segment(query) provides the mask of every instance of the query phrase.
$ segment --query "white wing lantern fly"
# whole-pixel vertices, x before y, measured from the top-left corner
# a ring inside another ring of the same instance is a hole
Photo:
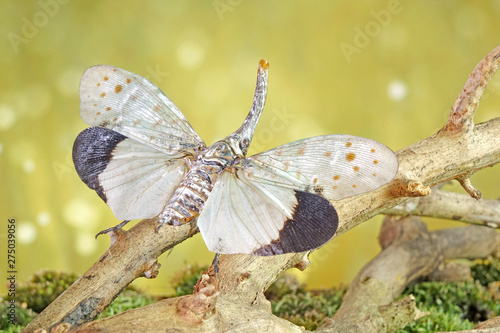
[[[392,180],[397,172],[398,164],[395,154],[386,146],[369,139],[346,135],[327,135],[296,141],[250,157],[246,154],[266,99],[269,63],[262,59],[259,64],[255,94],[250,112],[239,129],[225,138],[207,147],[177,107],[154,85],[143,77],[112,66],[102,65],[89,68],[82,77],[80,86],[81,118],[91,126],[79,134],[73,148],[73,160],[80,178],[108,204],[117,218],[127,220],[159,217],[159,224],[179,225],[197,218],[197,224],[209,251],[222,254],[241,253],[259,255],[271,255],[312,250],[329,241],[337,230],[338,217],[332,201],[374,190]]]

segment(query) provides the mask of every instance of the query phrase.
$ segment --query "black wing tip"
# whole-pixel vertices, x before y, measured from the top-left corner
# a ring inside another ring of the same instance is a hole
[[[338,227],[338,215],[334,207],[328,200],[317,194],[299,191],[295,191],[295,196],[297,199],[297,204],[292,219],[285,221],[284,226],[280,231],[279,238],[253,252],[254,255],[265,256],[275,255],[287,253],[296,253],[309,251],[318,248],[330,240],[335,233]]]
[[[105,128],[97,127],[91,127],[82,131],[76,138],[73,146],[72,155],[74,166],[80,178],[87,186],[95,191],[103,201],[107,202],[107,198],[99,181],[98,176],[104,171],[112,157],[112,153],[116,146],[127,137],[119,133]]]

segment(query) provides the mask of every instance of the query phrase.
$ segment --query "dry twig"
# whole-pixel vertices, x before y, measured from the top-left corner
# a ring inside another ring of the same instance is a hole
[[[463,194],[434,189],[430,195],[422,197],[412,198],[398,205],[384,211],[384,214],[404,216],[426,216],[447,219],[488,226],[494,228],[500,228],[500,200],[483,199],[479,201]]]

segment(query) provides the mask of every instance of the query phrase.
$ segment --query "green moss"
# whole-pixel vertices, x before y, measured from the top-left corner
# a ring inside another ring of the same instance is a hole
[[[158,300],[156,297],[150,296],[142,293],[136,290],[126,289],[122,293],[118,295],[115,299],[97,318],[98,319],[111,316],[128,310],[137,308],[154,303]]]
[[[175,296],[181,296],[191,294],[193,293],[194,287],[198,281],[201,277],[202,273],[207,270],[208,266],[203,266],[195,264],[193,265],[187,265],[184,269],[180,271],[172,278],[171,282],[173,287],[175,291]]]
[[[293,275],[289,274],[283,274],[266,290],[265,295],[267,299],[276,301],[280,299],[286,295],[294,293],[304,293],[306,290],[305,285],[299,282],[297,278]]]
[[[71,273],[51,271],[40,271],[32,276],[28,282],[24,282],[19,283],[16,293],[16,300],[21,303],[26,303],[28,308],[39,313],[53,301],[72,284],[78,279],[78,275]]]
[[[266,292],[266,296],[271,302],[273,313],[278,316],[300,326],[304,326],[308,330],[314,330],[323,324],[327,317],[333,316],[340,306],[346,289],[344,288],[330,290],[312,291],[306,291],[305,286],[299,283],[297,279],[293,276],[288,274],[283,274]]]
[[[475,322],[486,320],[488,317],[488,312],[495,307],[495,303],[488,291],[478,282],[462,282],[456,283],[434,282],[425,282],[409,287],[404,293],[404,295],[413,294],[415,297],[418,305],[424,308],[437,307],[448,313],[455,313],[460,315],[465,319]]]
[[[500,303],[488,286],[492,286],[492,282],[500,280],[500,261],[491,259],[472,266],[472,275],[476,281],[458,283],[434,282],[425,282],[413,285],[407,288],[401,297],[411,294],[415,296],[417,304],[420,310],[429,312],[431,314],[397,332],[428,332],[472,329],[477,322],[483,321],[500,314]],[[346,289],[307,291],[306,286],[298,282],[296,278],[291,275],[285,274],[276,281],[266,292],[267,298],[271,301],[273,313],[298,325],[304,326],[307,330],[314,330],[323,324],[326,317],[331,317],[339,308]]]
[[[486,287],[489,283],[500,280],[499,267],[499,260],[487,261],[484,265],[479,264],[472,267],[472,275],[476,280],[469,282],[452,283],[448,282],[425,282],[408,287],[404,292],[402,296],[413,294],[420,310],[430,312],[430,316],[425,317],[420,320],[409,325],[399,332],[430,332],[438,330],[442,331],[471,329],[478,322],[483,321],[495,316],[500,315],[500,302],[495,299],[495,295]]]
[[[20,332],[28,323],[32,321],[37,314],[30,309],[26,308],[25,304],[20,305],[16,301],[15,305],[15,309],[11,309],[10,302],[6,301],[2,301],[0,304],[0,328],[1,332]],[[14,314],[14,318],[9,317],[9,314]],[[13,320],[15,324],[12,324],[11,320]]]
[[[488,259],[481,262],[471,267],[471,274],[474,280],[477,280],[481,285],[486,286],[493,281],[500,281],[500,259]]]
[[[425,309],[425,310],[430,312],[430,315],[408,325],[404,329],[396,331],[399,333],[420,333],[425,332],[448,331],[468,330],[473,328],[475,324],[467,320],[463,320],[460,316],[455,313],[449,313],[444,311],[438,307],[430,307]]]

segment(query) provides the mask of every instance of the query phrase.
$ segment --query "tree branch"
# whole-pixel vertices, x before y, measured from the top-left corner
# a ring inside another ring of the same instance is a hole
[[[433,190],[431,194],[424,197],[412,198],[398,205],[384,211],[384,214],[404,216],[423,216],[447,219],[488,226],[494,228],[500,228],[500,201],[487,199],[477,200],[463,194],[440,190]]]
[[[394,181],[375,191],[335,202],[340,222],[337,236],[387,209],[403,202],[411,196],[421,196],[429,193],[429,187],[454,179],[462,179],[483,168],[491,166],[500,161],[500,118],[474,126],[472,118],[485,86],[498,66],[500,54],[500,45],[483,59],[471,75],[453,108],[447,123],[438,133],[397,152],[400,165],[399,171]],[[273,326],[285,332],[299,329],[288,322],[284,323],[271,314],[269,305],[262,293],[283,270],[297,265],[305,267],[304,254],[287,254],[273,257],[262,257],[231,255],[221,257],[218,285],[211,277],[206,278],[207,285],[194,295],[164,301],[154,307],[152,318],[168,314],[170,319],[169,326],[186,330],[190,327],[216,324],[236,331],[257,322],[262,330]],[[91,320],[106,307],[123,288],[139,276],[155,277],[159,266],[157,259],[159,255],[197,232],[195,226],[163,227],[155,234],[156,220],[142,221],[128,231],[118,231],[116,240],[105,253],[85,274],[29,324],[23,332],[32,332],[38,328],[48,329],[66,321],[73,328]],[[209,284],[219,292],[208,296],[200,291],[210,289]],[[183,312],[178,311],[179,301],[182,305]]]
[[[431,232],[427,231],[425,224],[415,217],[397,219],[393,217],[386,217],[379,237],[385,241],[381,246],[386,246],[382,252],[365,266],[356,277],[345,295],[341,306],[331,321],[316,332],[380,332],[400,329],[423,315],[416,309],[414,301],[409,303],[405,312],[406,316],[399,316],[398,320],[394,320],[394,312],[399,313],[400,303],[391,301],[397,298],[410,282],[430,274],[446,259],[459,258],[482,258],[492,253],[496,246],[495,230],[476,226],[470,226],[466,228],[456,228]],[[395,234],[393,228],[397,228],[401,231]],[[392,238],[390,242],[386,242],[388,238]]]

